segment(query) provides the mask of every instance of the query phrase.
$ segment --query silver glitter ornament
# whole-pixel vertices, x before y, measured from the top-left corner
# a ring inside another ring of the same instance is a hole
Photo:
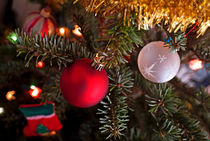
[[[180,58],[177,52],[172,52],[170,48],[168,47],[164,47],[164,42],[160,41],[154,41],[156,42],[151,42],[145,46],[143,48],[139,53],[137,63],[138,61],[138,67],[142,75],[147,79],[153,82],[158,83],[163,83],[168,81],[175,77],[179,69],[180,65]]]

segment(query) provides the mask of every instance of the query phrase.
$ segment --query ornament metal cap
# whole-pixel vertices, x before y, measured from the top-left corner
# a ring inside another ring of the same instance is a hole
[[[46,7],[40,10],[42,11],[40,12],[42,16],[46,18],[50,17],[50,7],[48,6]]]
[[[101,61],[102,61],[103,58],[104,60],[104,56],[100,56],[99,58],[98,54],[97,52],[96,57],[94,57],[93,61],[91,63],[91,67],[95,68],[96,70],[101,71],[102,70],[104,66]]]

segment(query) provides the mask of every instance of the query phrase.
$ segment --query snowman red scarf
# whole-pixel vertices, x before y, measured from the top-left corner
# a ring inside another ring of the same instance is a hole
[[[24,135],[28,137],[31,136],[38,136],[49,135],[54,134],[54,133],[62,128],[62,125],[59,120],[56,114],[55,115],[54,104],[53,102],[45,102],[47,103],[35,104],[20,105],[19,110],[23,113],[27,120],[28,124],[24,129]]]

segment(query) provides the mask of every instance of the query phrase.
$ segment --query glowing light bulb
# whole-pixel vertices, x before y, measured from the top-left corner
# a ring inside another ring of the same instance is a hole
[[[38,68],[43,68],[45,65],[45,63],[41,61],[39,61],[36,66]]]
[[[2,107],[0,107],[0,114],[3,114],[4,112],[4,108]]]
[[[30,86],[31,90],[30,88],[29,93],[33,98],[38,98],[40,93],[43,91],[40,89],[40,88],[33,85]]]
[[[31,85],[30,87],[31,89],[35,89],[37,87],[35,85]]]
[[[13,100],[17,99],[16,98],[14,95],[16,93],[13,89],[13,91],[8,91],[6,95],[6,99],[10,101]]]
[[[63,37],[65,34],[65,30],[62,26],[59,30],[59,32]]]
[[[49,134],[54,135],[57,133],[55,131],[50,131],[52,132]]]
[[[33,97],[37,97],[39,93],[40,92],[36,89],[34,89],[31,94]]]
[[[202,69],[204,65],[202,60],[196,59],[192,59],[194,60],[190,60],[189,63],[189,67],[193,70],[197,70]]]
[[[15,42],[17,40],[17,36],[13,36],[11,37]]]
[[[69,28],[65,27],[62,27],[58,28],[58,35],[63,36],[68,36],[70,31]]]
[[[81,29],[78,25],[74,25],[75,29],[73,30],[72,31],[73,34],[79,37],[82,37]]]
[[[10,33],[12,34],[9,34],[8,38],[10,42],[15,43],[16,43],[17,39],[18,39],[16,34],[14,33]]]

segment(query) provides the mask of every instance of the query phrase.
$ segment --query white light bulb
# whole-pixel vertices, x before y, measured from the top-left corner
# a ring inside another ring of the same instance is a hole
[[[14,36],[11,38],[15,41],[18,39],[16,38],[18,37]]]
[[[4,108],[2,107],[0,107],[0,114],[4,113]]]
[[[60,30],[59,30],[61,34],[64,34],[65,33],[65,29],[64,28],[60,28]]]

